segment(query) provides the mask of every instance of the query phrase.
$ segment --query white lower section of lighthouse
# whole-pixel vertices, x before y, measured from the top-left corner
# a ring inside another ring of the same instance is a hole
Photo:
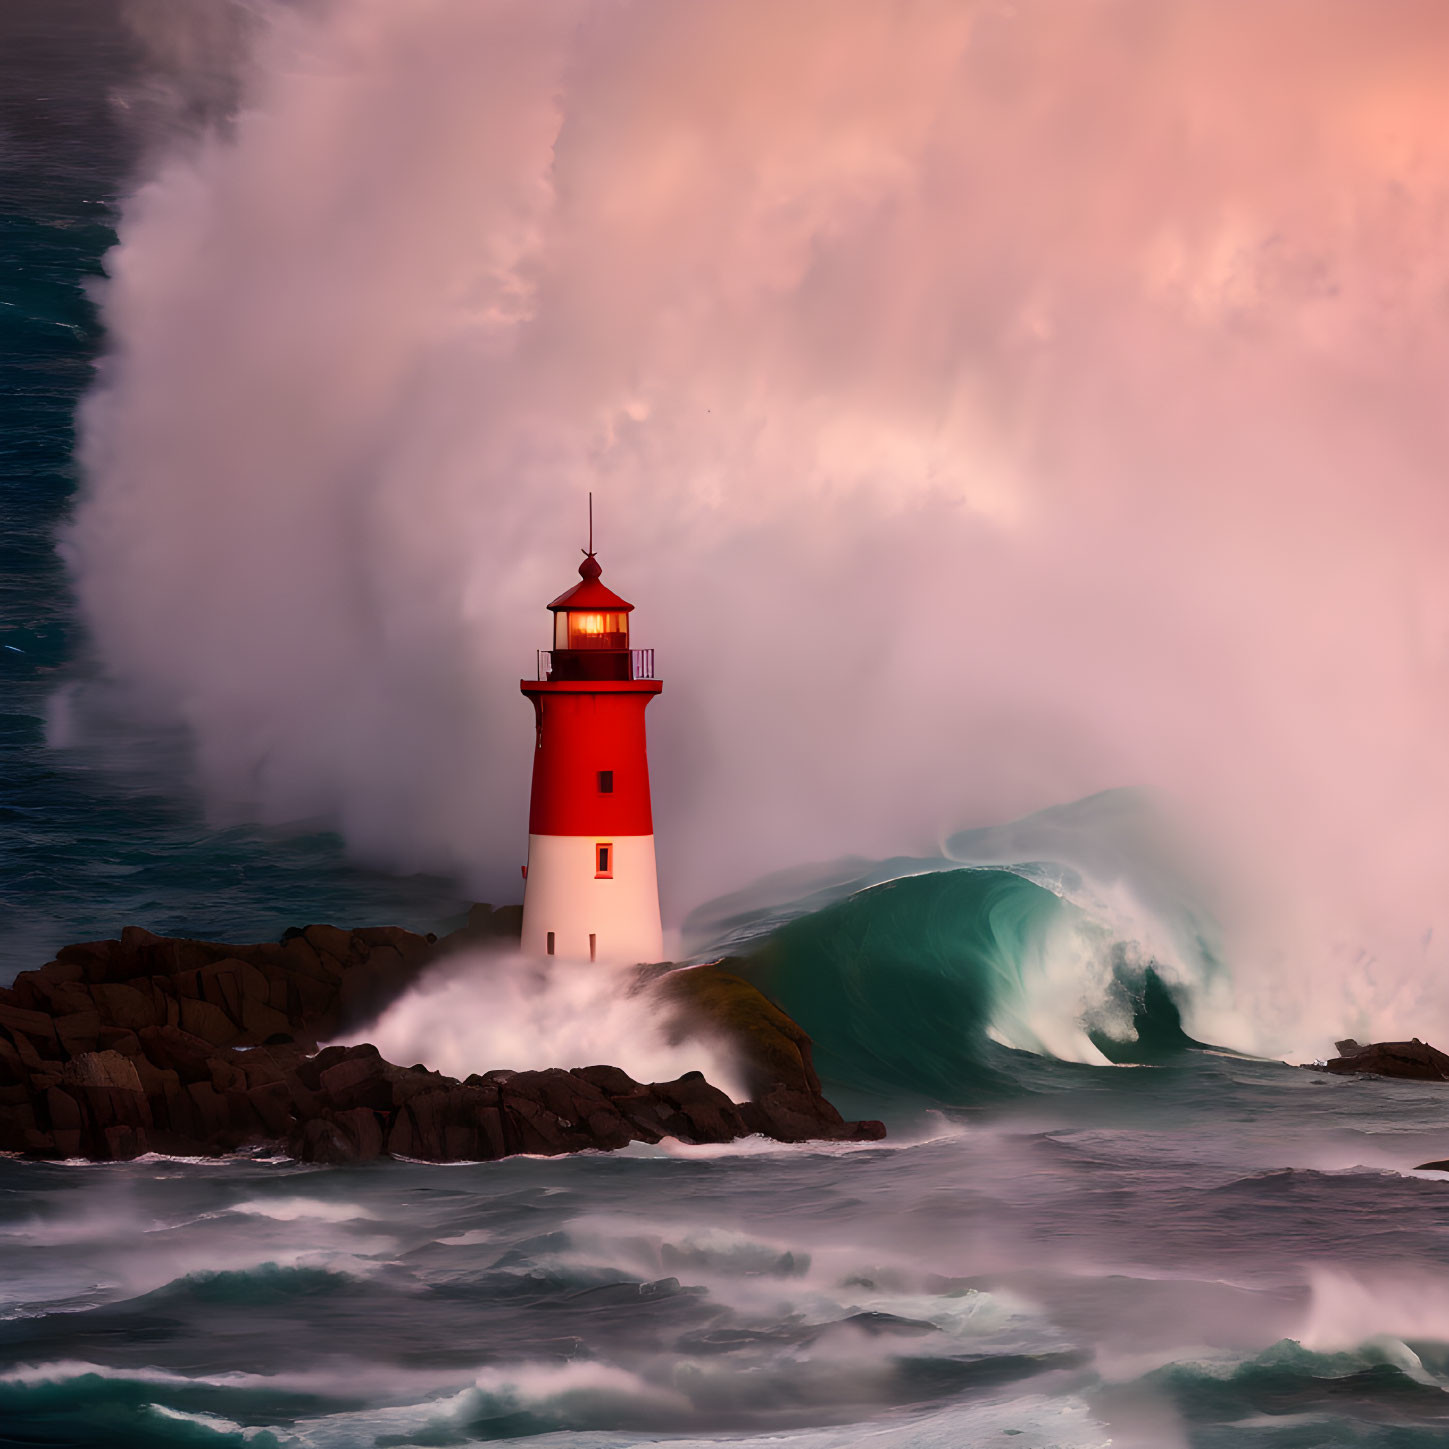
[[[523,952],[539,956],[550,954],[574,959],[625,962],[656,962],[664,959],[654,836],[616,836],[606,840],[593,837],[530,834],[521,941]],[[599,873],[601,847],[608,847],[607,874]]]

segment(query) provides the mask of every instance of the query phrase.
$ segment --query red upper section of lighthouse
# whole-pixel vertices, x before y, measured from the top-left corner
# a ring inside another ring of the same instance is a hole
[[[629,613],[635,607],[618,596],[600,582],[601,568],[594,554],[588,553],[578,570],[582,581],[552,601],[547,607],[551,610],[604,610]]]
[[[648,704],[663,688],[659,681],[641,681],[521,682],[522,692],[533,700],[536,713],[536,737],[529,828],[531,834],[609,837],[653,834],[644,713]]]
[[[530,818],[530,834],[610,837],[652,834],[644,713],[649,702],[663,687],[657,679],[636,677],[646,669],[652,675],[652,651],[639,651],[639,668],[628,646],[630,604],[600,583],[601,568],[591,550],[578,570],[582,581],[548,605],[554,614],[554,648],[545,656],[549,662],[546,677],[520,684],[535,706],[536,738]]]

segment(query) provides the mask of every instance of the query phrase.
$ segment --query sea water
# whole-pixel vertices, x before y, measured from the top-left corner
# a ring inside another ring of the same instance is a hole
[[[1169,979],[1130,952],[1067,948],[1091,930],[1043,821],[1030,836],[1042,849],[980,865],[969,840],[931,860],[859,862],[701,913],[690,926],[693,951],[734,950],[744,971],[807,1026],[831,1095],[850,1111],[885,1117],[889,1140],[860,1146],[637,1147],[615,1155],[443,1166],[396,1162],[327,1169],[268,1159],[94,1165],[0,1161],[0,1445],[452,1445],[492,1439],[575,1446],[741,1443],[834,1446],[1425,1446],[1449,1442],[1449,1184],[1413,1165],[1449,1153],[1444,1091],[1435,1085],[1341,1078],[1212,1049],[1182,1030],[1195,979]],[[0,979],[42,963],[63,942],[114,934],[122,925],[252,940],[313,919],[448,929],[465,906],[447,882],[366,873],[347,863],[335,838],[212,829],[182,790],[178,742],[131,732],[121,757],[88,744],[73,711],[107,706],[75,688],[88,672],[54,542],[75,484],[72,418],[101,343],[87,289],[112,241],[116,199],[135,157],[107,99],[129,43],[104,6],[15,0],[5,14],[0,103],[4,471],[0,499]],[[1214,970],[1213,947],[1195,920],[1176,919],[1201,983]],[[1120,801],[1068,807],[1076,828],[1112,829]]]
[[[275,1161],[0,1164],[0,1444],[444,1445],[530,1438],[546,1444],[735,1443],[938,1445],[1430,1446],[1449,1435],[1449,1272],[1444,1185],[1404,1169],[1443,1147],[1442,1098],[1434,1085],[1329,1079],[1284,1067],[1191,1052],[1165,1068],[1024,1067],[1019,1095],[992,1107],[895,1114],[889,1143],[859,1147],[636,1148],[620,1154],[449,1166],[394,1162],[328,1170]]]

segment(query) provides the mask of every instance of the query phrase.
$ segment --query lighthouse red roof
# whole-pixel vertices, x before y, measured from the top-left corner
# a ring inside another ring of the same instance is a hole
[[[601,568],[593,554],[589,552],[578,570],[582,581],[553,600],[547,607],[551,610],[589,610],[631,612],[634,606],[618,596],[600,582]]]

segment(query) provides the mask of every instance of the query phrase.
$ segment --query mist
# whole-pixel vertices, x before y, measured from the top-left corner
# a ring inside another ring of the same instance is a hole
[[[670,1081],[690,1071],[703,1071],[710,1082],[741,1101],[749,1095],[747,1083],[726,1043],[693,1039],[673,1020],[676,1015],[635,969],[561,959],[533,961],[515,954],[463,952],[442,961],[370,1024],[352,1031],[349,1039],[371,1041],[389,1061],[425,1061],[445,1074],[462,1079],[479,1070],[538,1070],[592,1066],[607,1061],[642,1081]]]
[[[369,864],[454,874],[483,899],[519,896],[532,720],[514,685],[548,641],[544,604],[572,582],[592,489],[605,582],[635,603],[635,643],[655,648],[666,692],[649,713],[662,894],[668,920],[762,873],[816,859],[932,852],[947,836],[1121,785],[1145,788],[1199,851],[1233,975],[1198,1027],[1243,1048],[1286,1051],[1306,1033],[1449,1034],[1441,923],[1449,811],[1445,448],[1449,281],[1449,13],[1434,3],[916,3],[480,4],[476,0],[250,5],[230,32],[233,111],[172,130],[125,206],[102,303],[110,347],[81,419],[85,493],[64,546],[99,659],[151,716],[188,727],[203,793],[216,819],[331,823]],[[183,16],[150,9],[153,41]]]

